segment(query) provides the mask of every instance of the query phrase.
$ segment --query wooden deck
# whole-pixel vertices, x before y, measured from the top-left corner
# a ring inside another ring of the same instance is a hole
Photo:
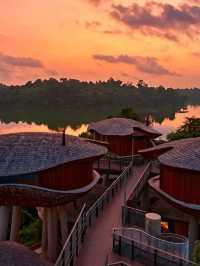
[[[130,195],[141,176],[141,175],[145,168],[146,164],[139,166],[134,166],[132,173],[128,180],[126,185],[120,190],[112,200],[110,204],[106,206],[102,216],[98,218],[93,226],[87,231],[83,245],[76,263],[77,266],[104,266],[106,261],[106,257],[108,256],[108,262],[127,261],[125,258],[120,258],[112,254],[112,231],[114,227],[122,227],[121,211],[121,207],[124,202],[124,194],[126,193],[127,197]],[[130,266],[141,266],[141,264],[134,262],[128,262]]]

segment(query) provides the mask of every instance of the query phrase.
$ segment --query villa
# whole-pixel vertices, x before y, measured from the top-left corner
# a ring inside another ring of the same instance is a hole
[[[42,253],[49,260],[53,262],[55,261],[68,236],[68,219],[66,211],[66,205],[80,197],[91,190],[95,186],[99,180],[100,176],[93,168],[93,163],[108,152],[106,148],[72,136],[49,133],[22,133],[18,134],[9,134],[0,136],[0,214],[0,241],[10,240],[17,242],[19,239],[19,232],[21,224],[21,207],[39,208],[43,226],[42,233]]]
[[[121,118],[111,118],[96,122],[89,125],[88,130],[91,134],[93,139],[97,140],[102,141],[108,142],[108,148],[111,153],[116,156],[131,156],[138,153],[139,150],[147,148],[152,147],[152,140],[160,136],[161,134],[150,126],[146,126],[146,125],[140,122],[131,119]]]

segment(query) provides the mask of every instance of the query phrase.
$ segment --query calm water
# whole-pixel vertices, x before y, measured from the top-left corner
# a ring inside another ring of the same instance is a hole
[[[194,116],[196,117],[200,117],[200,106],[188,106],[187,113],[179,113],[181,112],[176,113],[175,118],[172,120],[165,118],[161,124],[157,123],[153,123],[153,127],[160,131],[164,136],[164,137],[169,133],[175,130],[179,127],[184,123],[186,117],[190,117]],[[29,124],[25,122],[21,122],[17,123],[13,122],[8,123],[8,124],[0,122],[0,134],[14,133],[19,132],[51,132],[53,131],[48,128],[48,126],[43,124],[39,125],[38,125],[34,123]],[[69,126],[68,125],[66,133],[69,134],[77,136],[88,129],[86,124],[82,124],[81,126],[75,129]]]

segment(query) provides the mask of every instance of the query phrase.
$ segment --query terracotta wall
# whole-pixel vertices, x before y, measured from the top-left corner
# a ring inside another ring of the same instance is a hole
[[[177,199],[184,201],[189,203],[200,204],[200,173],[196,171],[192,171],[181,169],[171,167],[167,166],[161,164],[160,185],[163,190]]]
[[[80,188],[87,185],[92,181],[93,177],[92,173],[93,167],[93,163],[94,159],[89,159],[91,160],[82,160],[68,163],[43,171],[39,173],[39,185],[44,186],[49,188],[60,189],[71,189]]]
[[[106,141],[109,143],[109,147],[108,147],[111,152],[121,156],[125,156],[132,155],[132,152],[133,152],[133,154],[137,154],[138,151],[152,146],[151,145],[149,138],[144,136],[138,135],[133,141],[133,151],[132,151],[132,136],[104,136],[97,133],[95,133],[95,139],[98,140],[102,141]]]

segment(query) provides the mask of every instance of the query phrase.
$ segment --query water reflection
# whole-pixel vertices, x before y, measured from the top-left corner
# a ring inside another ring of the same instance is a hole
[[[187,111],[186,113],[180,112],[178,112],[175,114],[175,118],[171,120],[169,118],[165,118],[161,124],[155,122],[153,126],[158,130],[165,136],[169,133],[176,130],[178,128],[185,122],[186,117],[200,117],[200,106],[188,106]]]
[[[22,122],[14,123],[16,122],[11,122],[7,124],[2,122],[0,122],[0,134],[18,133],[23,132],[57,132],[54,130],[52,130],[48,128],[49,127],[43,124],[39,125],[38,125],[35,123],[27,124],[29,123]],[[75,135],[73,136],[78,136],[83,132],[87,131],[87,125],[83,124],[80,127],[76,128],[68,126],[66,129],[66,134]]]
[[[188,106],[188,111],[187,113],[183,113],[177,112],[175,115],[174,119],[165,118],[162,122],[161,124],[155,122],[153,126],[158,130],[165,135],[172,131],[176,130],[179,127],[184,123],[186,117],[190,117],[194,116],[196,117],[200,117],[200,106]],[[49,129],[48,125],[42,124],[39,125],[33,122],[31,123],[21,122],[15,123],[17,122],[12,122],[8,123],[0,122],[0,134],[14,133],[21,132],[56,132],[55,130]],[[77,136],[86,131],[87,131],[88,124],[83,124],[79,126],[68,126],[66,130],[66,133],[72,135]]]

